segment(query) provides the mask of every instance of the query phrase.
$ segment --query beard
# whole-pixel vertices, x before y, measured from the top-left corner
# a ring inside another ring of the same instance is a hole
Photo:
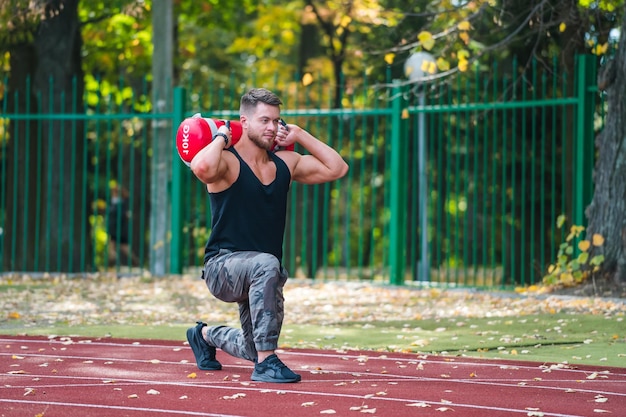
[[[275,136],[274,134],[271,139],[261,134],[259,134],[248,131],[248,136],[251,141],[256,145],[261,148],[267,151],[271,151],[273,149]]]

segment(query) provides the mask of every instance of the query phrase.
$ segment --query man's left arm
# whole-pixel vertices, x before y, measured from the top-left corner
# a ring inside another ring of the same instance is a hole
[[[295,125],[287,125],[288,131],[282,127],[277,135],[277,143],[281,146],[286,146],[297,143],[305,149],[309,153],[304,155],[291,151],[281,151],[281,158],[287,162],[291,169],[292,175],[292,180],[307,184],[317,184],[332,181],[343,177],[348,171],[349,167],[339,153],[329,146],[312,135],[307,131]]]

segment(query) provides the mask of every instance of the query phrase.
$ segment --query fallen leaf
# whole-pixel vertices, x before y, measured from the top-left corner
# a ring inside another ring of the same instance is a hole
[[[431,407],[429,404],[422,402],[418,402],[420,403],[412,403],[406,404],[406,406],[413,407],[418,407],[422,408]]]
[[[225,396],[222,398],[228,400],[233,399],[237,399],[246,397],[246,394],[242,393],[237,393],[231,396]]]

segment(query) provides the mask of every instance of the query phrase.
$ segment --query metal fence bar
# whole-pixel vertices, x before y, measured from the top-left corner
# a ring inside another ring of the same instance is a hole
[[[181,274],[183,270],[182,259],[183,252],[182,249],[182,241],[183,218],[182,207],[183,189],[182,174],[183,164],[173,161],[172,170],[171,213],[171,231],[170,272],[174,274]],[[185,90],[179,87],[174,89],[174,104],[173,109],[175,116],[175,120],[183,120],[185,111],[184,107],[185,103]],[[177,150],[173,141],[172,146],[172,154],[176,155]]]
[[[576,108],[576,133],[574,147],[575,156],[574,161],[574,183],[573,190],[575,190],[573,220],[574,224],[584,226],[586,222],[584,211],[587,204],[591,201],[593,185],[592,178],[589,174],[593,169],[593,162],[594,148],[593,141],[595,105],[595,95],[597,91],[595,84],[597,70],[593,56],[578,56],[577,61],[577,76],[576,93],[580,104]]]

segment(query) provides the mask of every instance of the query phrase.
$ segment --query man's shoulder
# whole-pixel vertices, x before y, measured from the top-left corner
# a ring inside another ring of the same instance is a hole
[[[297,163],[301,156],[302,155],[294,151],[288,150],[280,150],[273,153],[277,159],[280,159],[287,167],[292,174]]]

